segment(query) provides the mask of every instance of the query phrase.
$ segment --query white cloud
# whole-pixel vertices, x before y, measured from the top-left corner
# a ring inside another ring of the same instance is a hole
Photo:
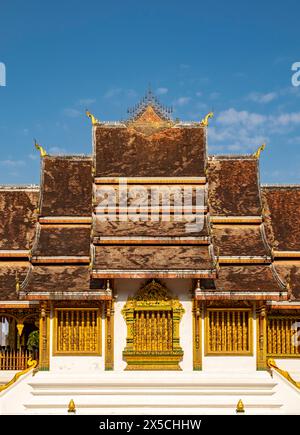
[[[66,150],[62,148],[55,146],[49,148],[49,154],[60,155],[64,155],[66,154]]]
[[[82,99],[78,100],[77,104],[81,106],[87,107],[95,103],[96,101],[96,99],[94,98],[85,98],[87,99]]]
[[[66,108],[63,110],[63,114],[68,117],[72,118],[76,118],[80,116],[83,116],[83,113],[80,111],[76,109],[70,108]]]
[[[183,106],[189,103],[191,99],[190,97],[186,97],[182,96],[175,100],[173,104],[177,106]]]
[[[200,91],[197,91],[195,95],[198,97],[200,97],[204,94]]]
[[[25,161],[21,160],[17,160],[7,159],[8,160],[4,160],[0,161],[0,165],[4,167],[11,168],[22,167],[26,165]]]
[[[217,99],[219,98],[221,94],[218,92],[212,92],[211,94],[210,92],[209,98],[213,100]]]
[[[228,109],[222,112],[218,115],[217,120],[220,124],[225,125],[233,125],[240,124],[249,127],[257,126],[262,124],[266,121],[266,116],[257,113],[253,113],[246,111],[238,111],[233,108]]]
[[[112,88],[105,92],[106,93],[102,96],[106,99],[113,99],[117,97],[122,96],[128,98],[137,98],[138,94],[137,93],[134,89],[128,89],[116,88]]]
[[[278,94],[275,92],[263,93],[253,92],[249,94],[247,98],[248,100],[263,104],[268,103],[274,100],[278,97]]]
[[[158,95],[163,95],[168,93],[168,88],[162,87],[160,87],[156,89],[155,93]]]

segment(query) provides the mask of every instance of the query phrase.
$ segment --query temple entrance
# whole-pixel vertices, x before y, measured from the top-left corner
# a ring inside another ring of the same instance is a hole
[[[8,314],[0,315],[0,370],[23,370],[27,368],[27,363],[30,357],[37,359],[38,357],[38,331],[35,337],[33,333],[38,330],[34,316],[30,316],[24,319],[20,319],[13,315]]]
[[[129,298],[123,309],[123,314],[127,324],[127,345],[123,352],[123,356],[127,364],[126,370],[181,370],[179,363],[182,359],[183,355],[183,351],[180,346],[179,333],[179,324],[184,311],[182,306],[178,299],[172,295],[166,288],[159,283],[153,280],[140,289],[133,298]]]

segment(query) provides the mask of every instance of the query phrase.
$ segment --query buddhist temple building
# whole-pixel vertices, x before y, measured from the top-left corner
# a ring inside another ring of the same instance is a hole
[[[48,155],[45,149],[36,144],[41,156],[40,186],[0,186],[0,413],[66,413],[69,401],[73,399],[78,412],[111,413],[235,413],[240,399],[248,413],[293,413],[300,410],[300,343],[298,339],[300,322],[300,185],[263,186],[260,182],[259,157],[263,147],[248,155],[210,155],[208,143],[212,112],[198,122],[183,122],[172,119],[171,110],[161,105],[150,90],[139,104],[129,111],[129,119],[118,122],[103,122],[88,112],[87,126],[92,125],[92,151],[90,155]],[[21,381],[6,388],[4,377],[22,371]]]

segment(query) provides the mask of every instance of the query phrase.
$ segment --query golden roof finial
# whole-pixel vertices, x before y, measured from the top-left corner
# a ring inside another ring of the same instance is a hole
[[[36,149],[40,151],[40,155],[42,159],[43,158],[46,156],[47,156],[47,152],[46,151],[42,146],[37,143],[36,139],[34,139],[34,144]]]
[[[201,120],[200,125],[206,127],[208,126],[208,120],[211,118],[213,118],[214,114],[213,112],[210,112]]]
[[[245,411],[245,409],[243,401],[240,399],[237,404],[236,408],[236,412],[239,413],[244,413]]]
[[[254,158],[259,159],[261,152],[265,149],[266,145],[264,142],[257,150],[257,151],[253,153],[253,157],[256,157]]]
[[[88,116],[91,119],[92,125],[95,125],[101,122],[92,114],[87,110],[86,111],[87,118]]]
[[[76,407],[73,399],[71,399],[68,405],[68,413],[76,413]]]

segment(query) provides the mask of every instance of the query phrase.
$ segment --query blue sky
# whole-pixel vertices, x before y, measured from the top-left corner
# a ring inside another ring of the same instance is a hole
[[[39,156],[33,145],[33,136],[51,153],[91,153],[91,126],[84,114],[86,106],[98,118],[104,120],[118,120],[126,117],[126,110],[143,96],[150,82],[163,104],[174,106],[174,116],[186,120],[199,120],[212,108],[216,114],[209,127],[209,153],[252,153],[263,141],[267,141],[267,147],[261,157],[261,181],[265,183],[300,183],[300,87],[293,87],[291,81],[291,64],[300,61],[300,2],[295,0],[273,3],[265,0],[248,2],[236,1],[152,0],[151,2],[132,0],[108,2],[91,0],[87,2],[79,1],[54,0],[50,2],[10,0],[0,0],[0,61],[6,64],[7,87],[0,87],[0,184],[39,183]]]

